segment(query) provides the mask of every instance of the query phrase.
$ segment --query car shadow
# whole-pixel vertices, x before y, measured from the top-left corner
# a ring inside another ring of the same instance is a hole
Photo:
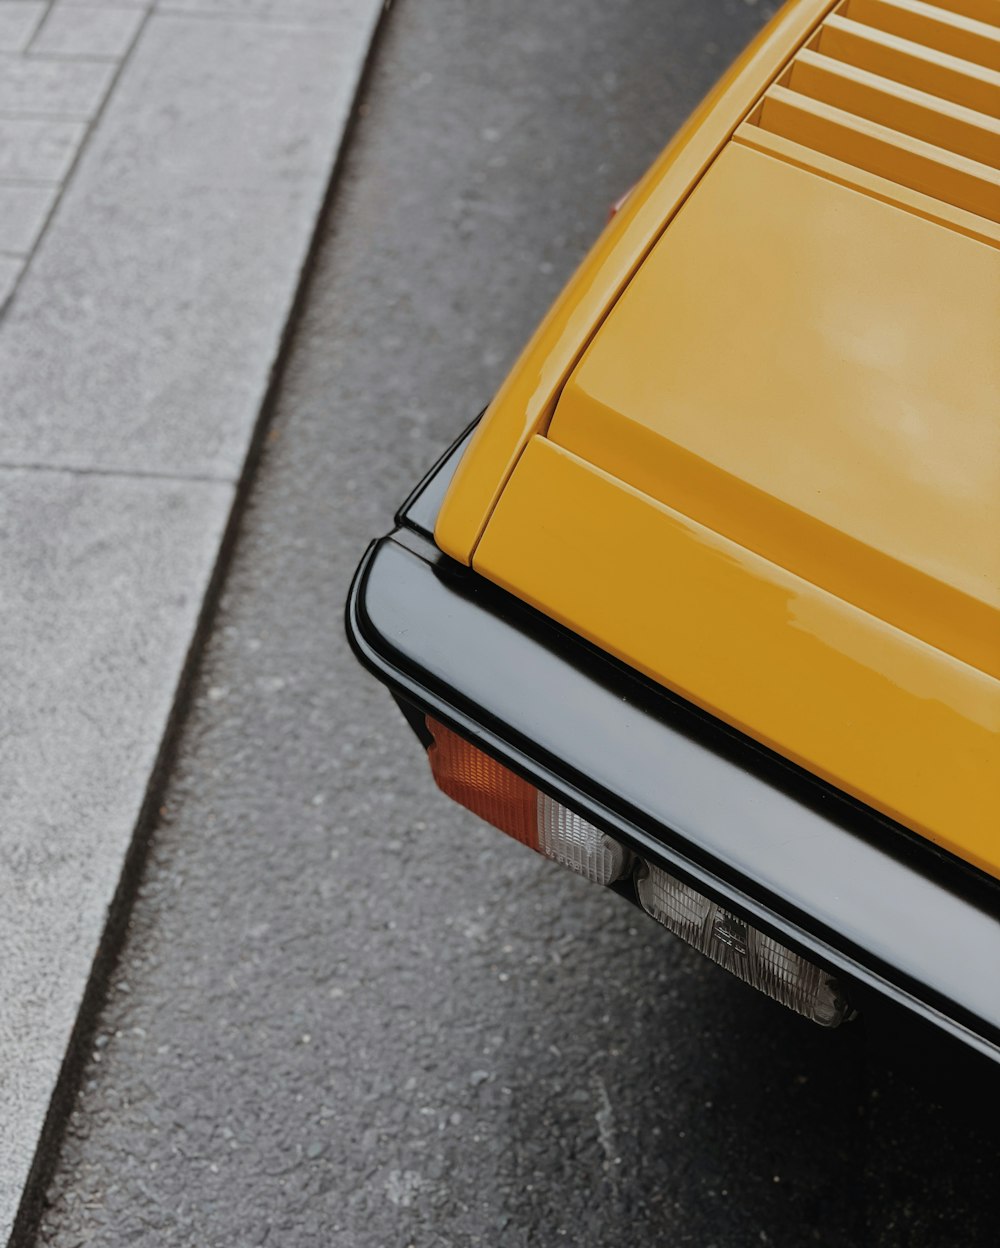
[[[520,1086],[509,1123],[511,1146],[538,1134],[540,1117],[546,1140],[568,1140],[574,1165],[554,1155],[532,1177],[533,1219],[516,1219],[520,1229],[560,1224],[562,1199],[590,1228],[579,1243],[692,1244],[725,1248],[756,1244],[828,1244],[855,1248],[995,1246],[1000,1215],[996,1171],[1000,1134],[996,1111],[1000,1079],[994,1067],[912,1026],[893,1031],[858,1021],[828,1033],[760,996],[637,915],[610,943],[618,945],[614,981],[573,984],[572,955],[563,954],[560,976],[534,981],[524,1008],[541,1020],[532,1061],[506,1075]],[[581,1029],[567,1037],[567,1019],[577,1008],[574,990],[603,998]]]

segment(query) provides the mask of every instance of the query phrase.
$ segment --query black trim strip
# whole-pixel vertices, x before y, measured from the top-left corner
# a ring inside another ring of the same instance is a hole
[[[409,528],[433,540],[435,523],[446,492],[459,463],[481,418],[482,412],[443,454],[398,510],[395,519],[396,525],[401,528]]]

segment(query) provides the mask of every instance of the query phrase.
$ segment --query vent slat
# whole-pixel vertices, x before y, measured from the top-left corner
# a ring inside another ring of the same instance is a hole
[[[981,22],[921,0],[848,0],[840,12],[847,18],[933,49],[986,67],[1000,72],[1000,29],[995,25]]]
[[[1000,74],[958,58],[934,52],[920,45],[833,14],[824,22],[812,46],[824,55],[994,117],[1000,116]]]
[[[754,120],[759,127],[925,195],[930,196],[1000,224],[1000,172],[961,155],[898,132],[778,85],[770,88]]]
[[[1000,3],[996,0],[929,0],[934,7],[946,10],[957,15],[981,22],[987,25],[1000,26]]]
[[[837,184],[855,189],[883,202],[894,205],[919,217],[932,221],[985,244],[1000,249],[1000,225],[981,216],[958,208],[938,198],[914,191],[895,182],[868,172],[855,163],[842,161],[761,128],[748,119],[738,127],[732,140],[806,171],[817,174]]]
[[[782,83],[790,89],[901,133],[992,167],[1000,169],[1000,121],[938,97],[808,50],[803,50],[796,58]]]

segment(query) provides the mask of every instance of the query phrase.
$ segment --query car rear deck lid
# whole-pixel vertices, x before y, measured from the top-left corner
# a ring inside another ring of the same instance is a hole
[[[627,483],[862,608],[994,676],[1000,676],[1000,249],[734,142],[715,163],[611,313],[564,389],[547,435],[551,440]]]

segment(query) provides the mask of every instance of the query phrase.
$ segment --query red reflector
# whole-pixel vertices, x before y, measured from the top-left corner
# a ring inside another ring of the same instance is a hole
[[[523,844],[538,851],[538,789],[441,724],[429,717],[426,722],[434,741],[428,750],[429,761],[437,786],[448,796]]]
[[[619,199],[612,204],[608,214],[609,223],[621,210],[631,194],[634,187],[630,187]]]

